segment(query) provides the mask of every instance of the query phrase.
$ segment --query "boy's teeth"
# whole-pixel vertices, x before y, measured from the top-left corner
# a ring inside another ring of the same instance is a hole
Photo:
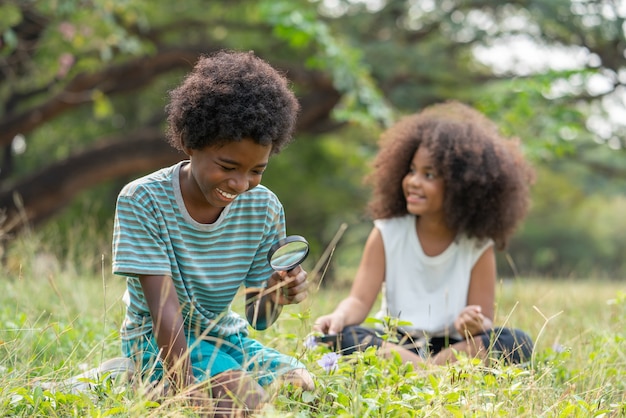
[[[236,195],[232,194],[230,194],[220,189],[218,189],[219,192],[226,197],[230,199],[232,199],[236,197]]]

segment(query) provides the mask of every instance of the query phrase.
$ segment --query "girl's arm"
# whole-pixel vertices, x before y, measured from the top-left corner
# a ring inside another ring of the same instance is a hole
[[[313,329],[317,331],[329,334],[337,334],[346,326],[360,324],[365,320],[371,309],[382,286],[385,275],[385,258],[384,247],[381,233],[377,228],[373,228],[366,242],[361,261],[356,274],[349,296],[339,303],[333,313],[318,318],[315,323]]]
[[[167,276],[138,276],[152,317],[154,333],[158,346],[163,356],[162,360],[167,371],[171,372],[177,390],[193,383],[194,379],[187,352],[188,348],[184,328],[184,323],[178,298],[171,277]]]
[[[489,246],[480,257],[472,269],[468,293],[467,305],[455,321],[455,327],[462,336],[468,334],[475,335],[484,332],[484,330],[492,328],[493,324],[495,297],[496,269],[495,253],[493,246]]]

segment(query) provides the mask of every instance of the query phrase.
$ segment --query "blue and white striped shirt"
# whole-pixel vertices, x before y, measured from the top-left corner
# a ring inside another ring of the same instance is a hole
[[[285,223],[283,207],[274,193],[261,185],[239,196],[223,210],[218,219],[213,224],[202,224],[195,221],[186,210],[182,197],[179,180],[180,167],[188,162],[184,161],[136,180],[125,186],[118,196],[113,235],[113,274],[126,276],[127,286],[125,297],[127,308],[121,334],[123,339],[132,340],[152,332],[152,320],[138,277],[140,275],[166,275],[172,277],[178,296],[187,329],[199,333],[206,332],[216,336],[227,336],[239,333],[247,334],[247,321],[231,309],[231,302],[241,286],[258,288],[265,287],[272,270],[267,260],[267,254],[272,244],[285,236]]]

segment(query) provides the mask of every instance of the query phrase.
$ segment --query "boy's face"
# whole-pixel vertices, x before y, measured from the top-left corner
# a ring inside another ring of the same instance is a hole
[[[267,166],[271,150],[271,145],[264,146],[256,143],[250,139],[244,139],[240,141],[232,141],[220,146],[213,146],[200,149],[184,149],[190,159],[190,175],[184,176],[184,181],[189,182],[192,201],[206,203],[212,207],[221,209],[233,201],[239,195],[257,186],[261,181],[262,175]]]
[[[404,178],[402,184],[404,194],[407,204],[407,209],[409,213],[422,216],[429,215],[441,216],[443,213],[444,189],[444,182],[440,175],[436,170],[429,151],[423,147],[419,147],[414,156],[411,162],[409,173]]]

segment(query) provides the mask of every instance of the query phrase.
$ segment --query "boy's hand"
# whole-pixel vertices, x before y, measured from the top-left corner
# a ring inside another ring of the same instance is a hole
[[[298,266],[289,272],[281,271],[273,273],[268,282],[268,288],[272,288],[276,287],[276,291],[271,293],[274,303],[281,305],[296,304],[302,302],[308,295],[307,272],[303,270],[300,266]]]

